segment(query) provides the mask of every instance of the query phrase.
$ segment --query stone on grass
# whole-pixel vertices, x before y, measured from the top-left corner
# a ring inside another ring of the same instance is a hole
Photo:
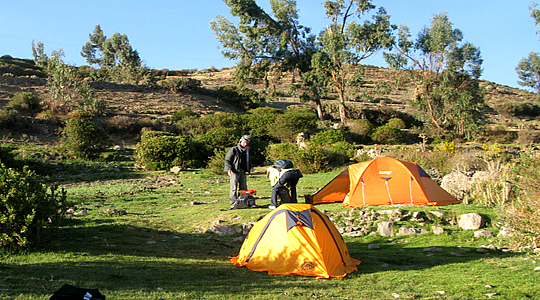
[[[459,227],[465,230],[476,230],[482,228],[485,222],[485,219],[480,214],[476,213],[470,213],[468,214],[464,214],[459,217],[459,219],[458,223]]]
[[[432,229],[434,233],[434,234],[439,235],[443,233],[444,233],[444,228],[437,226],[433,226]]]
[[[392,222],[379,222],[377,225],[377,231],[379,235],[386,237],[390,237],[394,236],[394,223]]]
[[[418,228],[410,228],[400,227],[397,235],[400,236],[411,235],[415,235],[428,233],[428,231],[424,229]]]
[[[488,230],[479,230],[474,232],[474,237],[477,238],[484,237],[489,238],[493,238],[494,236],[493,232]]]

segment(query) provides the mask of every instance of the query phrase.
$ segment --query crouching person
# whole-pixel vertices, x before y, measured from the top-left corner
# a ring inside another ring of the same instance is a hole
[[[278,205],[277,199],[278,195],[282,203],[297,203],[297,194],[296,187],[299,180],[303,175],[299,169],[296,169],[291,161],[286,159],[275,161],[274,166],[267,169],[267,177],[271,180],[272,190],[271,203],[269,207],[271,209],[275,209]]]

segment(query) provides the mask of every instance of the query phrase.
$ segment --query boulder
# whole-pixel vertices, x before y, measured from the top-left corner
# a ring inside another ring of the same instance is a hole
[[[441,227],[437,226],[433,226],[432,229],[434,233],[434,234],[439,235],[443,233],[444,233],[444,229]]]
[[[471,213],[467,214],[464,214],[459,217],[458,223],[459,227],[465,230],[476,230],[482,228],[484,225],[485,221],[484,217],[477,213]]]
[[[392,222],[379,222],[377,225],[377,231],[379,235],[386,237],[390,237],[394,236],[394,223]]]
[[[410,228],[400,227],[397,235],[400,236],[411,235],[415,235],[428,233],[428,231],[424,229],[418,228]]]

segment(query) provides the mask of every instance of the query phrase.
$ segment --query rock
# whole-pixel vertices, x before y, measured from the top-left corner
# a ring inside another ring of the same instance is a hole
[[[182,169],[182,168],[178,166],[175,166],[171,168],[170,171],[176,174],[180,172]]]
[[[512,235],[513,233],[513,229],[509,227],[502,227],[498,234],[497,233],[497,237],[508,237]]]
[[[444,250],[441,248],[435,247],[432,247],[428,248],[424,248],[423,251],[426,252],[441,252]]]
[[[377,233],[382,236],[386,237],[390,237],[394,236],[394,223],[392,222],[379,222],[377,225]]]
[[[444,214],[443,212],[435,211],[430,211],[428,212],[439,218],[442,218]]]
[[[432,229],[434,233],[434,234],[439,235],[443,233],[444,233],[444,228],[437,226],[433,226]]]
[[[423,234],[428,233],[427,230],[418,228],[410,228],[400,227],[397,235],[400,236],[410,235]]]
[[[228,236],[237,234],[241,232],[241,229],[238,230],[230,226],[226,225],[213,225],[209,230],[214,233],[220,236]]]
[[[241,236],[242,237],[238,237],[232,240],[235,242],[243,242],[245,239],[245,237]]]
[[[463,254],[455,252],[450,252],[451,255],[458,256],[465,256]]]
[[[458,222],[459,227],[465,230],[474,230],[482,228],[485,222],[485,220],[480,214],[476,213],[470,213],[468,214],[464,214],[459,217],[459,221]]]
[[[353,231],[345,233],[343,235],[351,237],[359,237],[363,236],[363,232],[361,231]]]
[[[493,238],[494,236],[493,232],[488,230],[479,230],[474,232],[474,236],[475,238],[484,237],[489,238]]]
[[[380,249],[380,246],[376,244],[369,244],[368,247],[369,250],[378,249]]]
[[[207,203],[205,202],[197,201],[194,201],[190,202],[191,207],[192,206],[197,205],[202,205]]]
[[[242,226],[242,234],[247,235],[250,231],[254,225],[256,223],[254,222],[246,222],[248,223],[243,223]]]

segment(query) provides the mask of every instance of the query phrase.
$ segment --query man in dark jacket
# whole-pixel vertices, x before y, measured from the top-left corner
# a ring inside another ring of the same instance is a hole
[[[251,138],[249,135],[244,135],[236,146],[229,149],[225,158],[224,171],[227,172],[230,178],[230,198],[231,204],[236,201],[238,194],[238,190],[247,190],[247,177],[246,172],[251,173],[253,170],[250,159],[250,149],[249,145]]]

